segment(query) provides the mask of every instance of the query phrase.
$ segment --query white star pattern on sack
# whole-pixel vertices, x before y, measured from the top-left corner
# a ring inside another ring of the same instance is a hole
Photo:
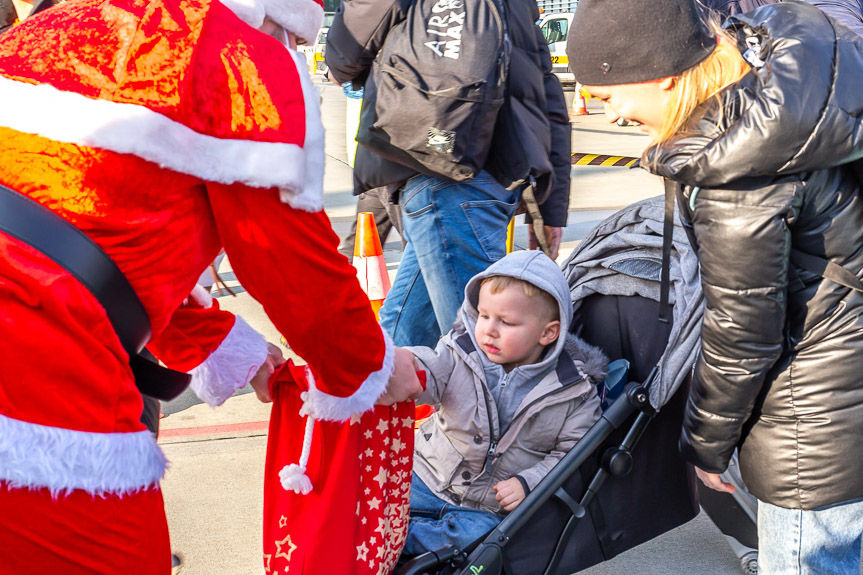
[[[361,560],[363,561],[367,560],[367,556],[369,549],[364,541],[361,545],[357,546],[357,560]]]

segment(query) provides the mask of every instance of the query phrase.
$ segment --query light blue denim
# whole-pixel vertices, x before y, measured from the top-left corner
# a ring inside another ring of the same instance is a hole
[[[863,556],[863,499],[812,510],[787,509],[758,501],[759,575],[862,575],[861,560]]]
[[[414,474],[411,482],[410,519],[404,552],[405,556],[413,556],[439,549],[449,544],[462,549],[486,534],[499,524],[503,517],[487,511],[465,508],[447,503],[434,495],[421,479]]]
[[[506,231],[509,220],[514,216],[521,195],[519,191],[509,191],[496,182],[488,173],[483,171],[469,181],[457,183],[422,175],[411,178],[401,192],[403,234],[407,243],[392,287],[380,312],[381,325],[386,329],[397,346],[416,345],[434,347],[441,336],[450,330],[464,298],[464,287],[469,279],[505,255]]]

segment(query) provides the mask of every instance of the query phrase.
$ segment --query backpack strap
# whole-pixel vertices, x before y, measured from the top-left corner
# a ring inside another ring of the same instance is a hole
[[[550,257],[550,248],[546,239],[544,228],[544,223],[534,191],[535,183],[531,177],[531,182],[522,190],[522,200],[531,219],[531,223],[534,234],[541,249],[544,253]]]
[[[144,308],[126,277],[106,253],[86,235],[60,216],[32,199],[0,184],[0,231],[36,249],[66,270],[91,292],[103,307],[124,349],[128,353],[137,384],[142,393],[161,399],[174,399],[188,384],[191,376],[164,368],[139,355],[151,336],[151,326]]]
[[[809,254],[792,248],[790,258],[791,262],[801,268],[809,271],[831,281],[857,291],[863,292],[863,282],[854,274],[850,270],[827,259]]]

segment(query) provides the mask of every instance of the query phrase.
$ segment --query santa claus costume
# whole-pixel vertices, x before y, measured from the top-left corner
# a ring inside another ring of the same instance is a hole
[[[337,240],[322,209],[323,132],[317,102],[301,57],[241,21],[228,7],[215,0],[75,0],[35,16],[0,36],[0,182],[66,219],[99,245],[120,268],[144,306],[157,341],[201,273],[224,245],[237,277],[316,375],[307,412],[316,420],[368,410],[384,390],[392,370],[393,348],[379,328],[348,262],[336,252]],[[57,574],[167,574],[170,570],[169,541],[159,483],[166,467],[162,452],[140,422],[141,404],[125,352],[102,306],[87,289],[51,259],[12,236],[0,232],[0,550],[0,573]],[[173,337],[172,349],[185,360],[165,356],[166,363],[189,368],[203,354],[207,359],[196,368],[202,386],[218,398],[232,390],[230,381],[246,382],[266,358],[266,344],[238,319],[219,348],[182,353],[183,337]],[[258,25],[267,9],[272,19],[309,40],[321,22],[321,6],[310,0],[266,0],[241,6],[242,17]],[[240,372],[218,381],[237,353],[249,359]],[[297,415],[298,439],[306,425]],[[336,406],[317,413],[318,405]]]

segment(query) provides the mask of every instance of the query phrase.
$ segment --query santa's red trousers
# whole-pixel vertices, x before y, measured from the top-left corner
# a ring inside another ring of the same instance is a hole
[[[47,490],[12,489],[0,482],[0,574],[55,575],[114,575],[122,573],[141,575],[168,575],[171,570],[171,552],[162,494],[158,488],[120,497],[112,495],[101,497],[78,491],[53,498]]]

